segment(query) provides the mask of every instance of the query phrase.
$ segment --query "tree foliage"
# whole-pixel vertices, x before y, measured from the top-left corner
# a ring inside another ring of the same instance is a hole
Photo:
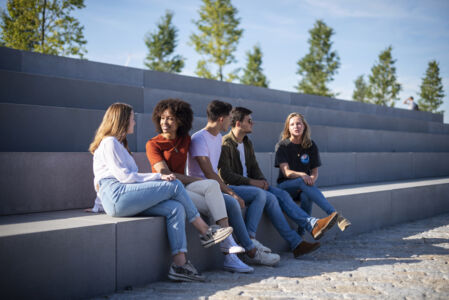
[[[444,111],[438,111],[439,107],[443,104],[444,92],[443,87],[442,80],[439,73],[439,63],[435,60],[433,60],[428,63],[428,67],[424,76],[420,87],[420,91],[418,103],[420,110],[427,111],[435,113],[444,113]]]
[[[400,84],[397,81],[395,63],[397,61],[392,58],[392,47],[391,45],[379,54],[378,60],[375,65],[371,69],[371,73],[369,76],[369,84],[367,94],[367,98],[370,103],[394,107],[395,105],[395,101],[399,100],[398,94],[402,88]]]
[[[12,48],[55,55],[70,55],[82,57],[88,51],[83,47],[87,42],[84,38],[83,31],[84,27],[80,25],[79,21],[71,15],[72,11],[86,7],[83,0],[8,0],[5,10],[1,11],[0,34],[3,45]]]
[[[353,100],[360,102],[367,102],[366,98],[367,94],[368,86],[364,79],[364,75],[361,75],[357,77],[358,78],[354,81],[355,87],[355,88],[352,96]]]
[[[197,52],[205,58],[198,60],[196,74],[201,77],[212,79],[217,79],[222,81],[225,79],[223,67],[236,61],[234,55],[237,45],[244,30],[238,28],[240,20],[237,16],[238,10],[232,5],[230,0],[202,0],[202,5],[198,11],[199,15],[199,19],[193,22],[197,26],[198,32],[190,36],[191,43]],[[236,77],[236,71],[229,73],[226,80],[231,81]],[[217,70],[211,70],[210,64],[215,65]]]
[[[297,73],[302,77],[299,83],[296,87],[297,90],[302,93],[319,95],[332,97],[336,95],[331,92],[327,85],[327,83],[331,82],[340,65],[340,59],[336,51],[331,50],[333,42],[331,40],[332,35],[334,35],[333,29],[329,27],[321,20],[317,20],[313,28],[309,30],[310,36],[308,40],[309,46],[309,53],[297,62],[299,67]]]
[[[243,70],[243,75],[240,79],[240,82],[243,84],[264,87],[268,87],[268,82],[266,77],[263,73],[262,64],[262,52],[260,46],[256,45],[253,48],[253,52],[250,51],[246,52],[247,63],[245,68]]]
[[[179,55],[172,55],[177,45],[177,28],[172,23],[173,13],[169,11],[166,11],[165,16],[163,16],[157,26],[157,30],[151,33],[149,32],[145,37],[145,43],[148,48],[149,52],[144,63],[149,69],[158,71],[169,72],[180,72],[184,66],[184,58]]]

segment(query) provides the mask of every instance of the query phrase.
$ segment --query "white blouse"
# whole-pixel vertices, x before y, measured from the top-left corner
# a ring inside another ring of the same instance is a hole
[[[99,146],[95,151],[93,160],[94,182],[95,189],[97,190],[98,184],[101,179],[108,178],[115,178],[122,183],[135,183],[162,179],[160,173],[138,173],[138,168],[132,156],[128,152],[126,148],[114,137],[109,136],[104,138],[103,139]]]

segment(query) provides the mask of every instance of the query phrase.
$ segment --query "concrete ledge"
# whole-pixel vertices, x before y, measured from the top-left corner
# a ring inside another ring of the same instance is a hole
[[[159,280],[165,280],[171,260],[164,217],[112,218],[103,214],[93,214],[80,211],[63,211],[58,212],[2,217],[0,219],[0,261],[2,265],[0,272],[2,294],[12,299],[62,299],[66,298],[79,299],[110,293],[131,286],[136,286]],[[198,236],[192,226],[187,225],[189,259],[201,270],[220,268],[224,259],[217,247],[205,249],[200,246]]]
[[[79,211],[64,211],[16,216],[0,217],[0,281],[3,294],[9,298],[57,299],[66,298],[86,298],[110,293],[128,286],[137,286],[153,281],[165,279],[170,259],[164,219],[159,217],[112,218],[105,215],[92,214]],[[321,241],[348,236],[399,223],[428,217],[449,211],[449,202],[446,197],[449,192],[449,178],[352,186],[323,190],[324,194],[330,202],[352,222],[353,226],[343,233],[335,227],[325,235]],[[216,247],[209,249],[203,249],[199,246],[197,234],[189,224],[187,228],[189,258],[201,270],[221,268],[223,258]],[[264,214],[258,229],[258,239],[276,251],[288,251],[287,245],[275,230]],[[322,217],[324,212],[314,206],[312,215]],[[291,222],[293,229],[297,227]]]
[[[0,215],[9,215],[91,207],[95,198],[95,194],[93,186],[92,155],[87,152],[36,152],[32,153],[16,152],[0,152],[0,188],[3,196],[0,205]],[[422,178],[449,176],[449,153],[321,153],[323,166],[319,170],[318,186],[336,186],[352,184],[362,184],[372,182],[381,182],[387,180],[402,180]],[[278,169],[274,167],[274,153],[255,153],[262,171],[271,184],[275,186],[278,174]],[[150,172],[150,166],[145,153],[138,152],[133,154],[141,172]]]
[[[143,70],[135,68],[96,62],[90,61],[83,59],[77,59],[59,56],[49,55],[34,52],[22,51],[4,47],[0,47],[0,69],[21,72],[44,75],[95,81],[126,85],[137,86],[141,87],[143,84]]]
[[[317,186],[322,187],[333,187],[342,185],[363,184],[374,182],[392,181],[399,180],[410,180],[420,178],[442,177],[449,176],[449,153],[417,153],[407,152],[395,153],[379,152],[375,153],[347,152],[341,153],[323,152],[321,155],[322,165],[319,169],[319,178],[317,182]],[[261,169],[272,185],[276,185],[279,169],[274,167],[275,153],[255,153]]]
[[[47,106],[68,107],[106,110],[111,103],[118,102],[125,102],[131,104],[134,108],[136,112],[143,112],[143,88],[139,87],[130,86],[68,78],[56,77],[0,70],[0,96],[1,102],[6,102],[20,104],[45,105]]]
[[[0,218],[0,263],[2,267],[0,271],[0,286],[3,297],[10,299],[80,299],[113,292],[116,286],[115,281],[116,266],[115,231],[113,224],[87,221],[83,223],[71,213],[64,212],[41,215],[34,215],[7,217]]]
[[[15,104],[7,103],[0,103],[0,135],[4,141],[0,146],[0,151],[29,152],[44,151],[62,152],[87,151],[96,131],[102,120],[105,111],[99,110],[59,107]],[[130,136],[127,140],[132,151],[135,151],[137,147],[137,137],[139,136],[139,124],[136,128],[136,134]],[[136,114],[137,118],[136,122],[140,124],[139,118],[139,114]],[[150,130],[153,128],[149,126],[146,130]]]
[[[0,103],[0,134],[6,142],[1,144],[0,151],[71,151],[86,151],[101,121],[105,111],[101,110],[45,106],[5,103]],[[449,152],[449,139],[447,134],[438,134],[352,128],[346,128],[329,126],[311,125],[313,138],[322,152]],[[256,121],[253,132],[250,136],[257,152],[272,152],[279,139],[279,135],[283,128],[283,122]],[[129,144],[132,151],[144,152],[146,142],[157,134],[151,119],[151,114],[137,113],[137,125],[134,134],[129,136]],[[192,133],[204,127],[207,122],[206,117],[195,117],[193,124]]]
[[[246,99],[287,104],[318,107],[336,110],[370,113],[378,113],[403,118],[407,118],[439,122],[443,122],[443,115],[412,111],[349,101],[340,100],[319,96],[294,93],[264,88],[224,82],[174,74],[132,68],[77,59],[40,54],[0,47],[0,69],[12,71],[55,76],[63,78],[73,78],[119,85],[152,88],[207,95],[215,95],[210,98],[225,97],[237,99]]]

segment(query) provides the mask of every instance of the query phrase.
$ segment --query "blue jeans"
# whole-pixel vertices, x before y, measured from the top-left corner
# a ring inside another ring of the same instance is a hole
[[[223,194],[229,222],[233,228],[233,232],[237,239],[247,251],[252,250],[255,246],[251,240],[247,230],[244,222],[240,205],[236,199],[231,196],[227,194]]]
[[[334,207],[330,204],[321,192],[316,186],[310,186],[306,184],[302,178],[296,178],[294,179],[286,180],[279,184],[278,183],[278,187],[287,191],[294,199],[298,194],[301,189],[301,194],[300,198],[301,202],[301,207],[307,214],[311,215],[313,202],[315,203],[328,215],[336,211]],[[304,228],[297,230],[302,234],[304,232]]]
[[[237,194],[245,200],[245,202],[251,200],[251,203],[254,203],[254,199],[264,199],[260,202],[265,202],[264,210],[267,214],[269,218],[273,225],[283,238],[288,242],[291,249],[295,249],[302,241],[301,237],[298,233],[291,229],[280,207],[278,199],[274,194],[270,192],[254,186],[230,186]],[[278,194],[282,194],[282,190],[278,190]],[[304,220],[304,224],[308,221]],[[258,223],[257,221],[256,228],[257,228]],[[312,229],[314,225],[313,223],[312,228]]]
[[[185,217],[191,222],[199,217],[199,213],[186,192],[183,185],[178,179],[170,182],[161,180],[127,184],[121,183],[114,178],[108,178],[100,180],[100,188],[99,192],[103,207],[107,214],[114,217],[124,217],[133,216],[141,214],[145,215],[166,216],[167,229],[169,242],[172,250],[172,254],[176,254],[180,252],[187,252],[187,244],[185,232]]]
[[[282,209],[287,215],[291,219],[302,228],[304,228],[309,232],[311,232],[316,223],[318,219],[309,215],[306,211],[299,207],[293,200],[289,193],[282,189],[270,186],[268,192],[274,195],[277,199]]]
[[[249,235],[254,238],[256,236],[257,228],[264,210],[266,202],[266,196],[262,193],[259,192],[257,187],[249,186],[238,186],[230,185],[229,187],[239,196],[243,199],[247,208],[246,209],[245,221],[247,230]]]

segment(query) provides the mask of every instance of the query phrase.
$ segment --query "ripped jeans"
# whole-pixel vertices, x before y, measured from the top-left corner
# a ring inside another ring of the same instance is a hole
[[[104,209],[107,214],[114,217],[126,217],[139,215],[156,216],[162,216],[166,217],[166,222],[168,238],[173,256],[180,252],[187,252],[187,244],[185,230],[185,219],[192,223],[200,214],[187,194],[183,185],[179,180],[169,181],[156,180],[139,183],[121,183],[114,178],[106,178],[99,181],[99,195]]]

